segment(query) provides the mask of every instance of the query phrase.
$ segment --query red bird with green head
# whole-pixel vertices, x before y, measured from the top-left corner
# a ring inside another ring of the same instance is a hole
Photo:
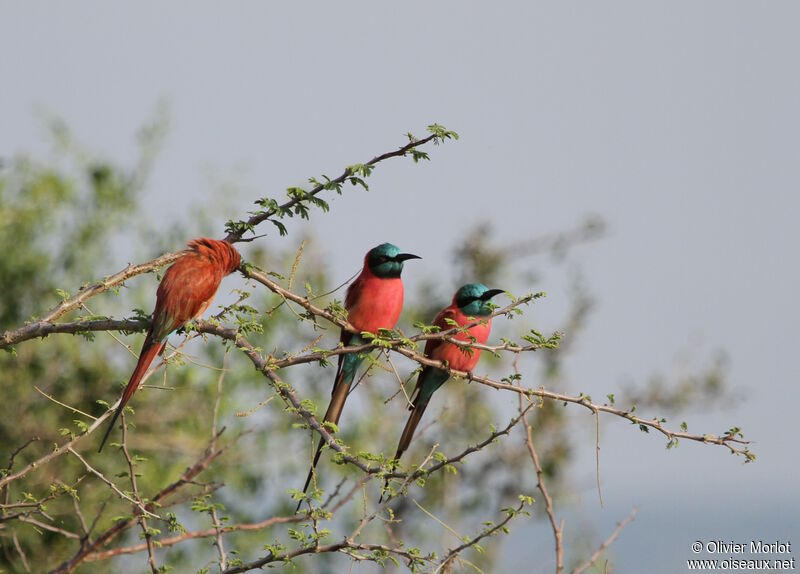
[[[375,333],[380,329],[394,329],[402,310],[404,289],[400,278],[405,260],[421,258],[419,256],[407,253],[401,253],[398,247],[389,243],[384,243],[373,248],[365,255],[363,268],[360,274],[347,290],[344,307],[348,310],[348,320],[357,330]],[[330,403],[322,421],[337,424],[357,370],[363,359],[356,352],[339,356],[338,366]],[[343,331],[340,339],[343,346],[364,344],[366,342],[361,336]],[[320,457],[324,442],[321,438],[302,492],[307,490]]]
[[[239,253],[228,241],[200,238],[189,242],[187,251],[176,260],[166,271],[157,289],[157,299],[151,325],[146,337],[136,366],[124,391],[121,400],[100,446],[101,451],[113,428],[116,421],[126,404],[137,389],[144,375],[156,356],[163,352],[168,336],[182,327],[188,322],[201,316],[211,303],[223,278],[238,268],[241,260]]]
[[[454,295],[451,305],[442,310],[432,322],[443,331],[454,328],[451,320],[461,327],[472,324],[466,331],[454,334],[452,338],[462,341],[485,344],[488,339],[491,328],[491,307],[488,302],[495,296],[505,291],[501,289],[490,289],[479,283],[463,285]],[[426,366],[419,375],[416,386],[411,398],[410,415],[400,439],[394,459],[398,461],[409,446],[421,418],[433,395],[449,378],[449,373],[439,368]],[[446,363],[450,368],[471,373],[480,358],[481,350],[458,345],[439,339],[429,339],[426,345],[424,354],[429,358]]]

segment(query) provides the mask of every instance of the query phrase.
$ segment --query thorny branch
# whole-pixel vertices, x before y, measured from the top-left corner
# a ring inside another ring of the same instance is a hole
[[[316,419],[303,405],[292,388],[281,380],[274,371],[295,364],[308,361],[307,357],[301,356],[278,361],[267,359],[235,329],[227,328],[209,322],[198,322],[197,327],[198,332],[212,334],[231,341],[249,357],[255,366],[266,375],[278,393],[309,426],[323,437],[330,448],[339,453],[343,461],[354,465],[371,476],[381,473],[384,477],[404,479],[404,483],[408,483],[418,477],[435,472],[462,459],[471,453],[480,450],[500,436],[508,434],[512,428],[518,424],[536,403],[531,402],[502,430],[493,432],[487,439],[444,461],[438,462],[427,469],[419,469],[411,473],[395,472],[386,472],[379,466],[373,466],[365,463],[357,457],[347,454],[346,450]],[[96,550],[109,542],[112,537],[106,532],[71,562],[73,566],[84,560],[102,560],[116,555],[136,552],[147,549],[148,544],[100,552]],[[159,545],[173,545],[192,538],[210,536],[218,536],[222,533],[248,528],[244,526],[231,526],[184,534],[159,540]],[[348,552],[371,549],[379,549],[404,556],[398,549],[379,545],[344,544],[321,546],[314,552],[333,551]],[[310,551],[301,549],[283,555],[268,557],[248,565],[253,568],[270,562],[287,560]],[[253,528],[267,527],[278,523],[309,520],[307,516],[267,520],[257,524]],[[128,321],[118,321],[113,324],[125,330],[145,329],[146,325],[141,320]],[[346,352],[364,352],[373,349],[371,345],[333,349],[328,354],[333,355]],[[398,345],[393,349],[408,352],[413,359],[421,359],[441,368],[448,368],[444,365],[424,358]],[[422,340],[435,337],[450,338],[454,330],[428,335],[421,335],[411,340]],[[107,326],[108,320],[84,322],[82,327]],[[344,328],[350,328],[346,323],[331,316],[330,320]],[[497,315],[509,312],[517,303],[496,311]],[[99,418],[85,434],[92,432],[106,417]],[[64,450],[72,452],[71,444],[84,435],[80,435],[65,445]],[[520,393],[520,399],[525,395],[534,396],[540,392],[532,389],[532,393]],[[127,524],[129,526],[141,519],[141,514]],[[65,569],[55,571],[68,572],[73,567],[67,564]],[[313,360],[320,360],[319,353],[312,353]],[[286,293],[288,299],[297,299],[296,295]],[[480,382],[482,378],[472,375],[471,379]],[[506,384],[491,381],[501,387]],[[30,469],[40,465],[33,463]],[[234,569],[230,572],[246,571]],[[323,316],[328,311],[320,311]],[[42,463],[53,457],[49,456]]]
[[[456,560],[462,551],[475,546],[482,540],[506,529],[506,525],[514,518],[522,513],[525,505],[523,500],[516,509],[506,509],[506,517],[500,522],[492,526],[485,529],[479,534],[460,545],[450,550],[441,562],[435,572],[445,569],[455,560]]]
[[[180,251],[163,255],[146,263],[134,265],[130,264],[124,269],[95,283],[83,287],[77,295],[66,299],[55,306],[43,317],[19,328],[4,332],[0,339],[0,349],[6,349],[17,343],[30,339],[47,335],[49,327],[56,320],[67,313],[79,308],[90,298],[106,291],[123,283],[128,279],[140,274],[153,271],[176,260],[184,251]]]
[[[107,485],[121,498],[131,503],[143,514],[155,518],[162,518],[157,515],[147,510],[142,503],[132,498],[120,490],[113,481],[107,478],[101,473],[90,465],[83,457],[70,447],[67,450],[82,462],[89,472],[94,475]]]
[[[141,513],[137,510],[130,518],[119,520],[115,524],[95,538],[93,542],[83,543],[74,556],[51,571],[50,574],[66,574],[73,571],[76,567],[86,560],[89,555],[93,555],[123,533],[138,523]],[[210,464],[232,446],[239,437],[236,437],[230,444],[218,449],[207,448],[203,455],[190,467],[185,470],[177,480],[162,489],[152,497],[148,503],[144,505],[146,511],[151,512],[156,508],[164,506],[168,498],[186,486],[191,484],[198,475],[207,469]],[[223,428],[212,440],[217,440],[224,430]]]
[[[281,211],[288,210],[305,200],[316,196],[322,191],[343,183],[355,173],[349,166],[340,176],[323,184],[318,184],[301,196],[294,198],[280,206],[255,215],[247,220],[244,227],[251,229],[274,216]],[[393,151],[384,153],[373,158],[364,164],[371,167],[382,161],[395,157],[401,157],[407,155],[411,150],[424,145],[432,141],[437,142],[441,140],[441,135],[434,133],[420,140],[413,139],[407,144]],[[241,241],[245,231],[233,231],[224,238],[230,242]]]
[[[6,488],[4,504],[0,505],[0,524],[17,519],[81,542],[74,556],[51,571],[60,574],[71,572],[83,562],[105,560],[121,555],[147,551],[150,569],[156,573],[154,546],[167,547],[196,538],[215,538],[222,573],[246,572],[276,562],[287,562],[300,555],[333,552],[344,553],[356,561],[378,560],[377,556],[397,556],[410,566],[428,564],[437,571],[446,571],[465,549],[477,547],[480,540],[504,530],[509,521],[523,511],[524,500],[517,509],[506,509],[506,518],[450,550],[442,559],[409,551],[400,542],[389,545],[356,542],[364,526],[375,518],[398,493],[390,492],[385,502],[365,515],[351,535],[336,544],[320,545],[319,541],[282,552],[272,552],[252,562],[229,566],[222,536],[231,532],[264,530],[278,524],[310,522],[317,533],[318,512],[329,507],[328,520],[372,478],[401,479],[400,492],[417,478],[437,472],[480,450],[522,423],[547,513],[556,538],[557,574],[563,571],[562,525],[557,524],[552,499],[547,490],[526,414],[543,399],[584,406],[596,416],[601,412],[628,420],[644,430],[653,428],[671,440],[682,439],[720,445],[752,461],[746,441],[729,432],[721,436],[692,434],[668,429],[660,419],[644,419],[611,405],[594,403],[587,395],[574,396],[518,385],[451,369],[448,365],[428,358],[416,351],[420,342],[439,338],[460,346],[494,353],[509,352],[519,358],[519,354],[549,347],[546,343],[483,345],[454,338],[466,327],[421,333],[406,338],[402,333],[379,333],[367,344],[329,349],[313,348],[316,341],[298,353],[278,359],[265,355],[237,329],[223,326],[219,320],[224,313],[210,321],[198,321],[194,327],[198,333],[214,335],[234,344],[268,380],[271,386],[308,428],[318,433],[341,461],[359,468],[365,475],[336,501],[342,482],[320,507],[309,506],[308,514],[272,517],[256,522],[223,526],[215,510],[211,511],[213,527],[155,539],[147,525],[147,517],[164,520],[153,511],[174,504],[165,500],[188,485],[233,443],[218,449],[215,444],[222,431],[216,432],[218,401],[215,407],[211,442],[205,453],[174,482],[147,499],[139,495],[133,461],[127,450],[124,416],[122,451],[128,464],[133,496],[128,495],[86,461],[75,449],[77,443],[98,428],[112,414],[112,410],[92,422],[88,428],[16,472],[12,472],[14,458],[28,443],[13,452],[5,473],[0,474],[0,491]],[[376,465],[350,453],[310,412],[292,387],[278,377],[277,370],[314,361],[325,364],[330,358],[353,353],[368,353],[377,348],[396,352],[423,366],[439,367],[452,375],[500,390],[518,393],[520,412],[501,430],[494,430],[486,439],[449,458],[427,466],[434,450],[418,468],[405,472],[395,469],[391,462]],[[120,497],[133,505],[133,513],[91,539],[99,516],[88,526],[73,495],[82,536],[32,517],[33,512],[44,515],[43,503],[62,493],[54,493],[35,502],[8,503],[9,485],[67,452],[81,460],[88,474],[96,476]],[[63,316],[84,306],[88,299],[119,286],[136,275],[152,272],[180,257],[181,251],[164,255],[145,263],[130,266],[93,284],[82,287],[75,296],[65,298],[42,317],[0,336],[0,349],[8,349],[18,343],[55,334],[74,334],[101,331],[137,332],[145,330],[149,323],[143,319],[83,318],[70,322],[56,322]],[[268,274],[248,265],[241,265],[241,274],[269,288],[291,307],[292,303],[306,311],[302,318],[315,322],[319,317],[348,332],[359,332],[338,314],[313,304],[311,299],[296,294],[271,279]],[[261,223],[316,197],[321,191],[333,189],[357,174],[349,167],[338,177],[292,197],[289,201],[253,215],[225,237],[230,242],[248,241],[242,237]],[[389,158],[404,156],[426,143],[441,141],[441,135],[435,134],[375,157],[363,165],[371,167]],[[636,508],[586,561],[571,573],[579,574],[592,566],[635,514]],[[139,523],[144,533],[145,543],[108,549],[109,543]],[[492,317],[510,315],[539,296],[529,295],[493,312]],[[25,569],[31,570],[14,532],[13,541]],[[224,365],[218,381],[218,399],[224,370]]]
[[[545,398],[583,405],[594,413],[605,412],[655,428],[670,438],[677,437],[725,445],[734,452],[741,451],[728,443],[745,443],[731,436],[714,438],[673,431],[664,428],[658,420],[644,421],[628,412],[592,403],[585,396],[575,397],[550,392],[543,389],[526,389],[506,383],[452,370],[448,366],[426,358],[404,345],[432,338],[442,338],[460,344],[465,343],[452,338],[457,329],[412,337],[408,340],[398,339],[387,339],[383,341],[388,347],[420,363],[445,369],[456,375],[496,388],[517,392],[521,400],[526,398],[531,402],[503,430],[492,433],[487,439],[444,461],[438,462],[427,469],[420,468],[412,472],[387,471],[379,465],[371,465],[347,453],[346,448],[337,441],[302,404],[294,390],[277,376],[276,370],[300,363],[324,360],[337,354],[369,352],[375,345],[364,345],[332,349],[323,352],[313,351],[279,360],[265,357],[235,329],[224,327],[216,323],[199,322],[196,329],[202,333],[212,334],[233,342],[269,380],[278,393],[306,423],[312,429],[321,435],[329,447],[338,453],[342,460],[359,468],[369,476],[381,475],[387,478],[399,478],[406,484],[421,476],[435,472],[481,449],[522,421],[530,438],[530,427],[524,416],[535,403],[529,400],[533,397]],[[82,561],[103,559],[126,553],[148,550],[151,568],[155,568],[151,539],[142,545],[119,550],[97,551],[123,530],[112,528],[90,544],[85,544],[73,560],[64,564],[55,572],[68,572]],[[95,421],[87,431],[17,472],[0,479],[0,488],[65,452],[70,452],[82,460],[90,472],[104,478],[73,450],[74,443],[101,425],[110,412]],[[100,319],[51,326],[54,332],[79,332],[83,329],[100,330],[111,328],[128,331],[144,330],[147,324],[140,320],[122,320]],[[353,329],[348,323],[313,305],[306,299],[289,292],[265,277],[257,277],[288,300],[299,304],[309,312],[322,317],[344,329]],[[338,545],[320,546],[313,552],[335,551],[349,553],[378,548],[391,554],[404,555],[398,548],[350,543],[346,541]],[[540,476],[539,485],[544,495],[547,513],[553,526],[557,542],[558,574],[564,571],[560,536],[561,529],[555,521],[551,500],[546,491]],[[283,555],[269,556],[250,564],[251,569],[271,562],[287,560],[311,551],[300,549]],[[171,537],[163,541],[159,540],[159,545],[172,545],[192,538],[205,536],[205,531]],[[531,298],[523,298],[502,309],[495,311],[494,315],[506,314]],[[144,520],[143,513],[152,514],[146,505],[124,528]],[[233,531],[217,526],[211,531],[218,541],[224,532]],[[506,343],[507,350],[518,354],[526,350]],[[263,521],[264,527],[281,522]],[[228,569],[231,573],[247,570]],[[296,519],[307,521],[309,515]],[[528,447],[535,453],[529,441]],[[537,464],[537,473],[542,472]],[[145,522],[142,527],[148,532]]]
[[[296,393],[277,376],[275,371],[296,364],[326,360],[339,354],[370,352],[376,345],[370,344],[319,351],[310,351],[278,360],[271,357],[266,358],[235,329],[224,327],[216,323],[198,322],[197,327],[198,332],[212,334],[231,341],[246,354],[257,368],[267,377],[278,392],[309,427],[321,435],[329,447],[338,453],[343,461],[356,466],[369,475],[380,474],[388,478],[411,479],[436,471],[463,458],[472,452],[479,450],[502,434],[506,434],[519,420],[513,420],[505,430],[494,434],[486,440],[445,461],[437,463],[427,470],[417,470],[411,473],[394,471],[388,472],[379,465],[371,465],[347,453],[345,448],[330,434],[302,404]],[[716,437],[709,435],[697,435],[669,430],[657,419],[649,420],[634,416],[631,412],[593,403],[584,395],[575,397],[539,389],[525,388],[468,373],[456,371],[441,363],[422,356],[407,345],[433,338],[442,338],[457,344],[467,345],[471,343],[452,339],[458,329],[451,329],[440,333],[420,334],[409,339],[381,339],[383,345],[421,364],[441,368],[457,376],[495,388],[514,392],[529,399],[536,397],[581,405],[594,413],[605,412],[660,431],[670,439],[679,438],[723,445],[736,453],[743,454],[749,452],[732,445],[748,443],[731,435]],[[137,331],[147,328],[146,321],[129,320],[95,319],[61,324],[50,323],[45,328],[52,332],[75,333],[90,330],[109,330]],[[312,304],[305,298],[284,289],[260,272],[250,271],[248,274],[286,299],[298,304],[311,314],[321,317],[344,329],[354,330],[347,322]],[[72,447],[84,436],[94,431],[110,414],[110,412],[93,422],[89,429],[14,473],[9,473],[0,480],[0,489],[66,452],[75,452]],[[519,305],[529,301],[529,297],[521,299],[502,309],[497,310],[494,315],[506,314]],[[510,352],[517,353],[538,348],[534,345],[519,347],[506,343],[503,347]]]
[[[304,516],[300,515],[274,517],[255,523],[249,523],[223,526],[185,533],[158,539],[159,547],[169,547],[191,539],[216,537],[220,534],[226,534],[232,532],[264,530],[278,524],[297,523],[308,519]],[[92,553],[85,557],[85,561],[89,562],[109,559],[119,555],[132,554],[144,551],[148,548],[145,542],[140,544]]]
[[[0,338],[0,349],[6,349],[19,342],[48,334],[48,325],[67,313],[79,308],[90,298],[124,283],[128,279],[140,274],[151,272],[176,260],[185,251],[181,251],[165,254],[145,263],[134,265],[130,264],[122,270],[95,283],[81,287],[77,295],[66,298],[42,317],[19,328],[4,332]],[[288,210],[309,199],[317,196],[321,191],[332,188],[330,184],[340,184],[355,174],[349,166],[339,177],[331,181],[327,185],[319,184],[302,196],[294,197],[279,206],[255,215],[246,222],[247,227],[251,229],[282,211]],[[372,167],[387,159],[404,156],[429,142],[439,143],[444,137],[440,131],[432,130],[432,134],[419,140],[411,138],[408,143],[395,150],[381,154],[373,158],[364,165]],[[243,231],[230,233],[224,238],[233,244],[242,241]]]
[[[453,328],[436,333],[418,335],[408,338],[388,338],[379,340],[381,345],[407,357],[424,366],[438,367],[457,377],[464,378],[500,390],[505,390],[526,396],[583,406],[594,414],[602,412],[626,419],[632,423],[656,430],[669,439],[682,439],[724,446],[734,454],[742,455],[750,461],[752,455],[748,449],[734,446],[750,444],[733,434],[714,435],[710,434],[699,435],[667,428],[659,418],[647,419],[635,415],[632,410],[622,410],[607,404],[594,403],[585,395],[574,396],[548,391],[542,388],[526,388],[453,369],[439,361],[430,359],[412,349],[407,345],[431,339],[443,339],[462,346],[480,348],[494,351],[500,349],[515,353],[539,350],[542,346],[534,344],[519,346],[506,343],[499,346],[480,345],[452,338],[460,329]],[[280,359],[269,358],[258,361],[257,367],[264,371],[273,371],[304,363],[321,362],[342,354],[368,352],[376,347],[375,342],[360,345],[313,351]],[[263,284],[287,300],[298,304],[311,314],[325,319],[344,330],[355,333],[359,332],[346,321],[315,305],[306,298],[285,289],[261,272],[247,269],[247,276]],[[49,332],[75,333],[87,331],[113,330],[130,331],[147,329],[147,323],[138,319],[127,320],[97,319],[63,324],[55,324],[48,327]],[[198,332],[213,334],[235,342],[240,336],[236,329],[223,327],[213,323],[201,321],[196,324]],[[514,309],[532,300],[533,296],[529,294],[496,311],[491,316],[507,315]],[[0,479],[0,489],[9,480]],[[247,343],[243,350],[248,346],[256,349]],[[97,420],[91,427],[97,426]]]

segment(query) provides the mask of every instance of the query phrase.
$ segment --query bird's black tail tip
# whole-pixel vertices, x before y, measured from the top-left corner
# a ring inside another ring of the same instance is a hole
[[[107,430],[102,440],[97,453],[101,453],[110,435],[114,428],[116,422],[121,412],[122,406],[117,410],[112,418]]]

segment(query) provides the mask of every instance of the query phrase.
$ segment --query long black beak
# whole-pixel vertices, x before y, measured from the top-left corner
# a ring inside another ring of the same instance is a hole
[[[397,261],[402,262],[411,259],[422,259],[420,256],[408,253],[401,253],[394,257],[394,260]]]
[[[505,290],[501,289],[490,289],[481,295],[480,299],[484,301],[488,301],[489,300],[495,296],[505,292]]]

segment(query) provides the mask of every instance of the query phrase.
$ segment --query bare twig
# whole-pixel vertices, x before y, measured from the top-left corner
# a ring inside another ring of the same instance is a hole
[[[50,531],[71,539],[80,539],[80,536],[73,532],[44,523],[36,519],[23,515],[18,518],[20,522],[24,522],[32,524],[39,528]]]
[[[19,542],[18,537],[15,530],[12,535],[12,539],[15,549],[20,557],[26,572],[30,573],[31,571],[30,566],[28,562],[27,557]]]
[[[122,451],[128,466],[131,485],[136,502],[139,507],[144,511],[142,500],[139,494],[134,464],[127,447],[127,423],[124,411],[122,414]],[[158,574],[159,570],[155,562],[155,553],[152,535],[148,527],[144,512],[139,518],[139,523],[145,539],[148,556],[148,563],[153,574]]]
[[[612,544],[624,527],[634,519],[637,513],[638,509],[635,507],[626,519],[620,522],[612,533],[597,549],[590,557],[587,561],[578,566],[571,571],[571,574],[580,574],[592,566],[599,558],[607,547]]]
[[[595,412],[596,434],[596,480],[599,499],[601,508],[603,507],[603,501],[601,485],[600,480],[600,434],[599,413]]]
[[[219,562],[220,570],[225,570],[227,567],[227,555],[224,547],[222,526],[218,516],[216,507],[212,505],[210,512],[212,523],[216,532],[215,545],[217,548],[219,556]]]
[[[563,543],[562,539],[563,529],[563,522],[559,525],[555,516],[552,499],[548,492],[543,476],[543,473],[539,458],[533,442],[531,425],[524,416],[522,420],[526,434],[526,444],[536,471],[537,479],[537,485],[545,501],[545,509],[553,531],[555,540],[556,562],[556,574],[561,574],[563,571]]]
[[[92,420],[96,420],[96,417],[88,414],[80,410],[59,401],[52,396],[45,393],[34,384],[34,389],[40,394],[49,400],[69,410],[73,413],[82,415]]]

